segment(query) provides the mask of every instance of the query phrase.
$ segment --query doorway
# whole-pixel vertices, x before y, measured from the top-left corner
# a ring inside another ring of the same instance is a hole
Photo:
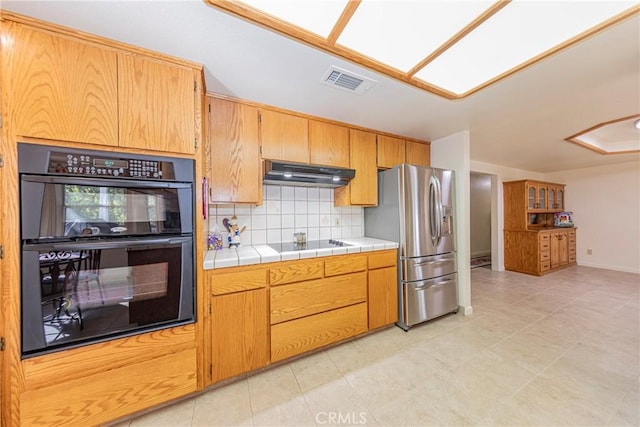
[[[487,174],[472,172],[470,174],[470,268],[486,267],[491,268],[492,260],[492,176]]]

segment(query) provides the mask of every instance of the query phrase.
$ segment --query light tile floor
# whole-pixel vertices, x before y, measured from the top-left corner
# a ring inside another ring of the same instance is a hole
[[[414,327],[407,333],[394,327],[294,361],[122,423],[117,426],[320,426],[343,425],[398,426],[640,426],[640,275],[583,267],[572,267],[543,277],[536,277],[510,272],[495,272],[483,267],[472,270],[472,304],[474,311],[472,316],[451,315]]]

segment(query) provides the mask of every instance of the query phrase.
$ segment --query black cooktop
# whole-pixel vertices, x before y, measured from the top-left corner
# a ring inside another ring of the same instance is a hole
[[[279,252],[297,251],[306,250],[310,250],[341,247],[354,246],[338,240],[330,239],[328,240],[312,240],[308,241],[304,244],[300,245],[294,242],[284,242],[278,243],[268,244],[268,246]]]

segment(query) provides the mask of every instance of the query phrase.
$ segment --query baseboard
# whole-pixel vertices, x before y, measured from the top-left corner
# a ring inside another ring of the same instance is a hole
[[[457,314],[459,315],[468,316],[472,314],[473,314],[473,310],[472,306],[459,306],[458,312]]]
[[[491,256],[491,250],[487,250],[489,251],[479,251],[471,253],[471,258],[475,258],[485,256]]]
[[[590,263],[581,262],[577,264],[580,266],[595,268],[610,270],[631,273],[640,274],[640,269],[636,269],[624,267],[605,265]]]

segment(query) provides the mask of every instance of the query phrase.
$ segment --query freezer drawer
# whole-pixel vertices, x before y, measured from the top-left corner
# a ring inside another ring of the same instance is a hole
[[[457,275],[456,273],[442,277],[411,283],[403,283],[404,310],[403,319],[407,327],[426,321],[457,310]]]
[[[407,282],[420,281],[455,273],[457,270],[456,265],[455,252],[445,254],[432,256],[410,258],[402,259],[402,280]]]

